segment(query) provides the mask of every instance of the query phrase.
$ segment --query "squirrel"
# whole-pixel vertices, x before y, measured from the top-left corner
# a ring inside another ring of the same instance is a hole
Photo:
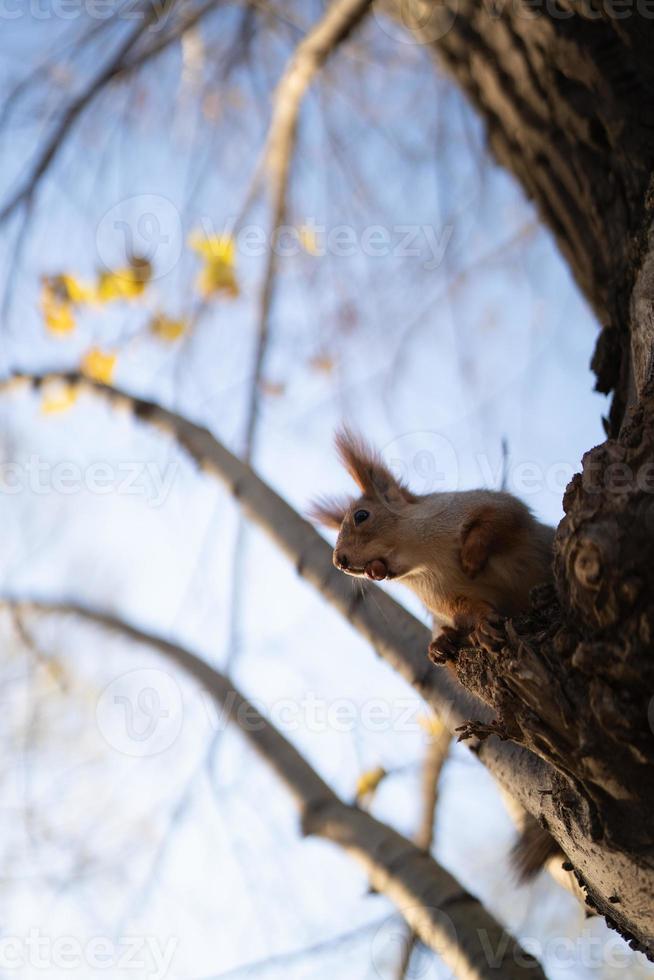
[[[335,436],[339,458],[362,492],[356,499],[319,498],[312,507],[313,519],[340,532],[333,553],[334,565],[346,574],[376,580],[399,580],[409,587],[433,616],[435,630],[428,653],[435,664],[452,660],[462,641],[475,630],[493,636],[502,618],[527,611],[532,587],[551,580],[554,529],[538,521],[524,503],[507,492],[482,489],[417,495],[391,473],[379,454],[360,437],[343,427]]]
[[[318,498],[311,507],[314,520],[339,531],[333,554],[334,565],[347,575],[371,579],[401,581],[415,592],[434,619],[434,634],[428,650],[431,661],[440,664],[453,659],[460,644],[473,632],[494,635],[502,618],[528,611],[530,591],[534,586],[551,581],[554,529],[538,521],[524,503],[510,493],[483,489],[416,495],[387,468],[379,454],[361,438],[344,427],[335,436],[339,458],[362,492],[357,498]],[[512,864],[520,882],[528,881],[553,857],[564,857],[558,845],[531,815],[524,813],[522,831],[512,851]]]

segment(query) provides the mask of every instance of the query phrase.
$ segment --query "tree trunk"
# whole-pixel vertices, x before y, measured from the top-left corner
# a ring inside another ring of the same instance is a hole
[[[490,147],[501,164],[514,173],[548,225],[602,326],[593,361],[599,391],[614,392],[605,443],[585,454],[582,473],[573,478],[564,497],[565,516],[558,529],[555,546],[556,590],[540,590],[529,617],[506,624],[504,640],[492,646],[479,644],[461,651],[456,666],[461,682],[495,709],[495,724],[469,725],[468,733],[484,738],[492,731],[530,749],[557,770],[543,798],[542,822],[560,838],[562,825],[577,843],[573,861],[578,880],[587,887],[589,899],[632,944],[652,956],[654,949],[654,734],[654,657],[654,385],[653,381],[654,259],[652,172],[654,160],[654,5],[564,0],[545,2],[454,0],[431,4],[410,0],[394,10],[436,53],[485,119]]]
[[[425,4],[423,0],[405,0],[397,12],[410,27],[414,23],[424,43],[432,43],[439,59],[464,90],[485,121],[490,147],[499,162],[515,175],[553,233],[581,290],[595,311],[602,328],[594,361],[599,391],[615,391],[610,434],[617,434],[627,402],[633,397],[633,376],[643,379],[649,369],[651,350],[651,317],[646,325],[633,323],[633,291],[646,250],[654,202],[650,194],[654,148],[654,5],[638,0],[627,4],[610,0],[452,0]]]

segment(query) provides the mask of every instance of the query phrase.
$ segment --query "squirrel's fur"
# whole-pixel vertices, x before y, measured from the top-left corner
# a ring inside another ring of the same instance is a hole
[[[340,459],[362,492],[356,499],[321,499],[312,506],[314,519],[339,531],[333,555],[334,564],[348,575],[401,581],[414,591],[434,617],[436,633],[428,650],[433,661],[440,663],[452,658],[459,643],[475,628],[492,628],[492,619],[520,614],[528,609],[530,589],[551,579],[553,529],[539,522],[524,503],[509,493],[483,489],[415,495],[388,470],[378,453],[359,437],[344,428],[335,437]],[[515,848],[515,866],[522,880],[533,876],[559,847],[534,820]]]
[[[339,431],[335,441],[342,461],[362,492],[355,500],[319,500],[312,513],[318,521],[339,529],[333,562],[347,574],[378,579],[398,579],[412,589],[431,613],[440,630],[429,649],[434,660],[446,659],[454,641],[495,616],[512,616],[528,610],[530,589],[550,579],[553,529],[539,522],[524,503],[508,493],[484,489],[416,495],[395,478],[372,447],[346,430]],[[367,514],[360,523],[355,522],[355,515]]]

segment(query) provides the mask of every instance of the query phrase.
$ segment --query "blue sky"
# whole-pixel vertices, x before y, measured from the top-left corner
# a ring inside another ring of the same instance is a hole
[[[351,489],[331,450],[333,428],[344,419],[375,442],[418,490],[497,485],[506,442],[508,485],[550,524],[560,520],[562,491],[585,450],[601,440],[606,400],[593,392],[589,363],[597,327],[550,238],[518,187],[487,158],[478,121],[421,50],[402,43],[376,19],[333,63],[304,109],[289,204],[290,227],[320,226],[333,245],[318,257],[299,248],[281,261],[255,466],[301,512],[314,494]],[[206,977],[362,928],[342,944],[254,971],[260,977],[390,977],[394,941],[387,902],[367,894],[365,881],[347,858],[325,843],[301,839],[289,798],[233,731],[224,733],[209,756],[216,725],[199,691],[149,654],[66,621],[35,625],[41,649],[66,673],[67,687],[58,689],[44,665],[8,659],[4,669],[23,706],[8,736],[25,740],[34,701],[40,737],[10,770],[18,791],[5,808],[7,885],[2,912],[9,936],[34,928],[77,937],[137,935],[175,946],[168,977]],[[196,309],[199,261],[186,244],[193,229],[223,232],[242,208],[265,134],[271,84],[280,74],[293,31],[260,37],[252,74],[240,69],[224,87],[212,88],[212,72],[230,33],[216,16],[204,30],[125,86],[105,94],[86,113],[38,194],[19,266],[9,265],[16,222],[3,228],[0,253],[12,279],[12,302],[3,326],[2,371],[74,368],[90,347],[117,352],[116,384],[151,396],[204,424],[238,453],[242,445],[263,256],[237,250],[238,300],[214,299],[185,339],[166,345],[144,329],[154,310],[183,316]],[[0,402],[2,459],[22,467],[23,491],[0,494],[3,584],[7,592],[86,601],[186,642],[218,664],[225,663],[236,509],[219,488],[198,473],[168,440],[83,397],[65,413],[45,416],[37,399],[16,391]],[[297,576],[257,531],[248,534],[244,612],[236,679],[273,716],[285,700],[297,707],[289,735],[340,794],[351,799],[359,773],[380,764],[392,772],[372,804],[375,813],[410,835],[419,813],[419,765],[425,742],[419,701]],[[550,978],[624,976],[624,965],[598,964],[617,944],[546,879],[516,894],[506,868],[513,831],[490,778],[460,746],[446,767],[436,829],[436,854],[509,925],[541,946]],[[124,263],[127,237],[151,250],[155,278],[142,301],[82,312],[75,333],[63,340],[47,335],[39,308],[39,277],[67,271],[83,279]],[[160,754],[131,758],[98,725],[103,692],[133,671],[159,671],[164,693],[175,700],[179,731]],[[4,185],[21,171],[58,110],[109,49],[97,45],[84,58],[57,57],[45,83],[16,101],[2,138]],[[24,15],[3,34],[5,77],[19,78],[71,28]],[[328,707],[345,697],[355,712],[347,730],[309,721],[309,698]],[[371,696],[388,705],[390,723],[379,733],[361,720]],[[52,484],[55,466],[70,463],[80,486],[66,494]],[[109,490],[90,489],[89,468],[98,462],[110,466]],[[260,197],[245,222],[265,233],[270,219]],[[46,466],[39,490],[25,476],[33,457]],[[137,491],[127,492],[122,481],[127,466],[141,466]],[[2,622],[8,649],[20,649],[11,622]],[[334,245],[338,228],[347,228],[348,255]],[[402,731],[397,714],[408,706],[412,724]],[[29,855],[30,876],[9,856]],[[392,593],[420,614],[410,596],[397,587]],[[649,975],[632,955],[629,976]],[[447,976],[436,963],[420,976]],[[115,977],[151,974],[115,968]],[[96,976],[87,961],[77,975]]]

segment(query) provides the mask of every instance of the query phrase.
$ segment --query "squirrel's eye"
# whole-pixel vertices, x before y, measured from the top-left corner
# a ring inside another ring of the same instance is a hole
[[[356,526],[357,526],[364,522],[369,516],[369,512],[363,509],[358,509],[354,514],[354,522]]]

